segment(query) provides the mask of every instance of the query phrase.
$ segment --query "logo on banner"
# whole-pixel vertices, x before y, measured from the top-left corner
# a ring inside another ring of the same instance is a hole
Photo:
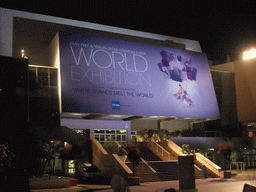
[[[112,109],[117,110],[121,110],[121,106],[119,101],[112,101]]]

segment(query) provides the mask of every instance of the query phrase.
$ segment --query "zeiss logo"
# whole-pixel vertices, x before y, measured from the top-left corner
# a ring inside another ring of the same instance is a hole
[[[112,109],[114,109],[121,110],[121,106],[119,101],[112,101]]]

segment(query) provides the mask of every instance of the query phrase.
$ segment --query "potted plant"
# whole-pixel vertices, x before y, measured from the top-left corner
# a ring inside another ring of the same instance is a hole
[[[130,150],[129,151],[127,157],[133,164],[133,177],[131,178],[129,178],[129,185],[139,185],[140,183],[140,177],[135,177],[135,163],[138,166],[140,163],[140,152],[138,146],[139,148],[138,144],[131,144]]]
[[[135,175],[135,164],[138,166],[140,163],[140,152],[138,148],[138,145],[131,144],[133,145],[130,147],[130,151],[128,153],[127,157],[133,164],[133,178]]]
[[[192,152],[190,148],[190,145],[188,144],[183,144],[182,147],[182,152],[183,154],[192,155],[194,156],[194,160],[196,160],[196,156],[195,153]]]
[[[221,143],[220,145],[219,143],[219,148],[217,152],[218,155],[221,160],[223,160],[223,164],[224,170],[223,175],[221,175],[221,177],[226,178],[230,178],[231,176],[231,172],[226,170],[227,163],[228,164],[230,164],[231,149],[233,145],[230,143]]]
[[[185,154],[190,154],[191,153],[190,146],[189,144],[183,144],[182,147],[182,153]]]

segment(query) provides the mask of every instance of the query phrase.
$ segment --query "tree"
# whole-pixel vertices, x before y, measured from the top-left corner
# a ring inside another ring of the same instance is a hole
[[[41,146],[44,152],[44,155],[42,169],[46,171],[47,171],[50,180],[50,173],[54,172],[55,160],[55,158],[61,156],[64,152],[64,148],[59,145],[54,144],[54,142],[50,141],[44,141],[46,142],[41,142]],[[53,161],[53,166],[51,165],[51,161]]]
[[[219,143],[219,148],[217,152],[218,156],[219,154],[220,159],[223,159],[224,161],[224,171],[226,171],[226,164],[229,164],[230,163],[231,149],[233,145],[230,143],[221,143],[220,145]]]
[[[0,187],[1,191],[30,191],[29,182],[29,175],[33,175],[40,165],[39,160],[41,157],[41,149],[33,136],[30,132],[23,129],[23,133],[18,136],[17,134],[13,133],[16,137],[2,137],[3,135],[0,136]]]
[[[138,166],[140,162],[140,152],[138,146],[138,144],[132,144],[130,148],[130,152],[129,150],[127,157],[133,164],[133,178],[135,175],[135,164]]]

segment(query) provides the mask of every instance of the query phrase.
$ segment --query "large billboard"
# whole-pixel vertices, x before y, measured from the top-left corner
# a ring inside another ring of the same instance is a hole
[[[219,111],[207,58],[205,54],[170,48],[115,39],[89,34],[66,31],[59,31],[60,60],[61,82],[62,112],[68,112],[91,113],[130,115],[192,117],[199,118],[219,118]]]

